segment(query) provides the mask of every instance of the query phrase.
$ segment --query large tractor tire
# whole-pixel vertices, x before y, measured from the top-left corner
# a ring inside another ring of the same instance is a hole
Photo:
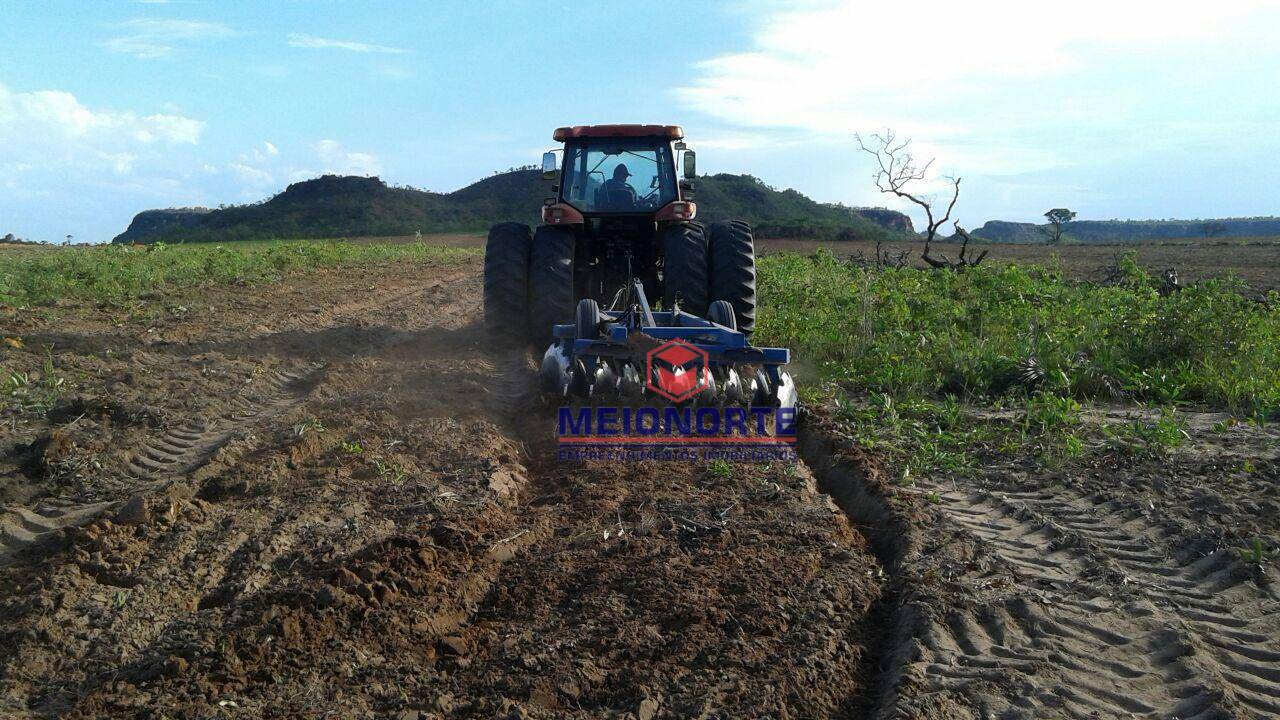
[[[576,300],[574,286],[574,260],[575,236],[568,228],[541,225],[533,236],[529,280],[529,310],[531,322],[530,334],[537,348],[543,349],[553,341],[552,331],[554,325],[571,323],[575,320]]]
[[[663,309],[671,309],[678,302],[682,311],[702,317],[706,312],[711,299],[708,272],[707,242],[703,227],[696,223],[683,223],[669,226],[663,235],[664,269],[663,286]]]
[[[501,223],[490,229],[486,246],[484,268],[484,322],[491,341],[500,346],[517,347],[528,343],[529,313],[528,280],[532,234],[530,227],[519,223]]]
[[[735,312],[738,330],[749,336],[754,331],[756,310],[756,277],[753,238],[750,226],[741,220],[712,223],[709,228],[710,294],[712,299],[729,301]]]

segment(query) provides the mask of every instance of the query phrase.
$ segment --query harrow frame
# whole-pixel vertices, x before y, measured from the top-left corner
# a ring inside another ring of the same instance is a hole
[[[600,394],[595,389],[602,384],[611,385],[623,395],[636,397],[647,394],[644,388],[633,388],[638,379],[618,370],[618,366],[637,360],[637,348],[631,341],[636,334],[660,343],[677,339],[706,353],[709,372],[715,379],[710,392],[703,392],[698,398],[701,403],[715,402],[723,392],[731,401],[748,400],[752,406],[794,407],[797,403],[794,381],[781,367],[790,362],[790,349],[751,346],[744,332],[683,311],[677,306],[669,311],[655,311],[650,308],[641,280],[633,278],[618,302],[624,309],[596,311],[597,318],[589,330],[581,322],[555,325],[552,330],[554,341],[544,354],[541,373],[545,389],[563,396],[589,397]],[[736,370],[755,366],[755,370],[745,383],[738,376]]]

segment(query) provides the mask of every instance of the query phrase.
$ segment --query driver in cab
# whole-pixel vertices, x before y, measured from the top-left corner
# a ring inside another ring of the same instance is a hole
[[[631,174],[625,164],[619,164],[614,168],[612,178],[603,184],[602,189],[606,207],[612,210],[627,210],[634,209],[639,201],[636,191],[627,181]]]

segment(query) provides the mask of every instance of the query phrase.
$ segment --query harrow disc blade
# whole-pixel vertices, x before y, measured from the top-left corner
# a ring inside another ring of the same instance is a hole
[[[589,371],[581,358],[575,361],[571,374],[569,384],[569,394],[583,398],[590,397],[592,388],[592,383],[595,375],[594,371]]]
[[[722,394],[726,404],[743,404],[747,398],[747,391],[741,378],[738,374],[735,369],[729,368],[725,374],[725,378],[722,387]]]
[[[778,407],[785,408],[796,408],[798,401],[798,395],[795,383],[792,377],[787,372],[780,372],[780,381],[774,391],[774,399]]]
[[[591,390],[591,394],[596,397],[602,397],[606,395],[611,395],[617,390],[618,382],[618,378],[609,364],[601,362],[596,370]]]
[[[761,368],[756,371],[752,384],[752,394],[751,405],[759,407],[773,406],[773,389],[765,371]]]
[[[709,368],[704,368],[702,378],[703,389],[697,395],[695,399],[699,405],[708,406],[716,404],[719,393],[716,381]]]
[[[634,366],[629,363],[623,366],[622,375],[618,382],[617,386],[619,395],[626,399],[631,400],[639,399],[643,395],[644,389],[644,384],[639,373]]]
[[[540,381],[545,392],[561,396],[567,393],[569,382],[569,369],[567,359],[559,350],[558,345],[552,344],[544,355],[539,373]]]

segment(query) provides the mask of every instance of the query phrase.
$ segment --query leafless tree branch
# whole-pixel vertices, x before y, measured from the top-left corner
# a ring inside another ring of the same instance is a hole
[[[951,195],[944,214],[940,217],[934,217],[934,198],[924,196],[911,190],[910,185],[924,180],[934,161],[930,159],[922,166],[918,166],[909,149],[910,139],[900,140],[892,130],[870,135],[870,143],[857,133],[855,138],[861,150],[875,158],[877,168],[872,180],[882,193],[892,194],[918,206],[926,214],[925,247],[921,258],[934,268],[955,267],[944,255],[941,259],[931,257],[931,252],[938,230],[950,220],[959,197],[961,178],[949,176],[945,179],[950,183]]]

